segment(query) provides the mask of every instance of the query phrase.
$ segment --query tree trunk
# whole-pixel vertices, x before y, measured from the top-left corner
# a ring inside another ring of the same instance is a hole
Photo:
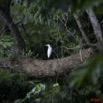
[[[30,75],[36,77],[54,76],[64,75],[71,72],[72,71],[79,66],[88,59],[89,56],[90,58],[91,50],[92,49],[85,49],[87,50],[82,50],[81,52],[81,56],[80,53],[74,54],[68,57],[56,59],[50,60],[37,60],[26,58],[18,58],[20,57],[12,59],[8,58],[0,58],[0,67],[1,67],[14,70],[15,71],[22,72]],[[82,59],[81,61],[81,57],[82,55]]]
[[[98,42],[100,47],[99,49],[103,49],[102,45],[103,46],[103,35],[102,35],[102,31],[97,18],[94,12],[92,9],[86,10],[87,13],[93,28],[94,31],[94,33]],[[101,48],[102,47],[102,48]]]
[[[73,14],[74,17],[77,23],[83,37],[87,44],[90,44],[90,41],[83,29],[81,22],[79,18],[78,14],[74,13],[76,14]]]
[[[1,9],[0,10],[0,15],[1,17],[4,21],[9,27],[12,32],[13,33],[15,38],[17,42],[17,45],[19,49],[23,49],[25,46],[25,42],[21,35],[21,34],[18,29],[16,25],[16,23],[15,25],[10,16],[11,15],[9,15],[4,11]]]
[[[82,26],[82,24],[79,18],[78,14],[74,13],[73,15],[75,20],[76,20],[78,26],[83,37],[87,44],[91,47],[93,53],[94,52],[95,54],[95,50],[91,43],[84,30]]]

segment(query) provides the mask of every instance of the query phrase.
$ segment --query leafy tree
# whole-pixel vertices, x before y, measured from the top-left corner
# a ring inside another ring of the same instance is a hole
[[[56,0],[58,1],[52,0],[0,0],[0,16],[3,20],[0,20],[0,34],[1,34],[0,41],[0,67],[4,67],[0,70],[0,102],[3,103],[37,103],[81,103],[90,103],[91,101],[95,102],[95,98],[99,99],[100,103],[103,95],[103,91],[102,86],[103,86],[102,77],[102,68],[103,54],[96,55],[96,54],[92,55],[90,60],[84,61],[90,56],[87,51],[90,51],[89,47],[96,53],[101,52],[102,48],[102,14],[101,9],[102,11],[102,6],[103,0],[75,0],[77,1],[71,0]],[[35,60],[38,59],[46,59],[46,49],[45,44],[51,43],[54,49],[52,60]],[[12,50],[17,42],[17,49],[21,50],[17,53],[14,49],[12,52]],[[8,33],[1,32],[2,30],[6,32],[6,29],[10,30],[9,35],[4,35]],[[10,70],[5,70],[4,68],[19,71],[19,73],[14,72]],[[78,64],[85,62],[81,67],[78,67]],[[21,72],[28,73],[26,74],[20,73]],[[60,76],[61,74],[65,74],[64,76]],[[43,78],[39,78],[40,76],[44,76]],[[52,77],[46,77],[48,76],[54,76]],[[77,69],[74,70],[75,66]]]

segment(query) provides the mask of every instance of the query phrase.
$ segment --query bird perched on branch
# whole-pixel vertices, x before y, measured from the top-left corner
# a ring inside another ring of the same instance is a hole
[[[47,56],[49,59],[52,53],[52,46],[51,48],[50,44],[45,45],[48,47],[47,52]]]

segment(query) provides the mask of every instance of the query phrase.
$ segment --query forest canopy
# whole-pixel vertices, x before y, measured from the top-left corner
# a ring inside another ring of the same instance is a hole
[[[103,55],[102,51],[103,47],[103,5],[103,0],[0,0],[0,103],[81,103],[102,102],[103,92],[102,86],[103,86],[102,75],[103,69],[102,71],[103,63]],[[48,49],[47,44],[49,44],[52,49],[51,54],[49,59],[48,56]]]

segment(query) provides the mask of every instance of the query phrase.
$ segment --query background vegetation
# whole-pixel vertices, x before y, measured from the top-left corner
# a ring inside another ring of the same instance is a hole
[[[47,48],[44,46],[48,43],[52,45],[53,49],[52,59],[65,57],[79,52],[84,49],[88,48],[89,46],[85,39],[81,34],[80,28],[79,28],[73,15],[77,11],[82,24],[82,27],[85,31],[90,40],[93,44],[97,42],[93,28],[88,16],[86,12],[87,9],[93,9],[94,12],[99,22],[100,27],[101,27],[103,31],[103,19],[102,21],[103,14],[102,9],[103,11],[103,1],[101,0],[56,0],[58,1],[52,0],[0,0],[0,9],[10,15],[18,28],[25,42],[26,46],[21,52],[21,55],[31,58],[43,60],[47,60],[46,52]],[[103,55],[101,52],[100,54],[85,62],[82,67],[77,67],[77,69],[71,73],[71,74],[59,77],[51,77],[35,78],[29,75],[21,73],[16,73],[13,71],[7,70],[3,68],[0,68],[0,103],[91,103],[93,98],[99,98],[101,103],[102,103],[103,95],[103,88],[102,90],[103,82],[103,69],[102,71],[103,63]],[[0,57],[6,57],[11,58],[17,55],[17,48],[15,45],[17,42],[13,36],[13,34],[3,20],[0,17]]]

